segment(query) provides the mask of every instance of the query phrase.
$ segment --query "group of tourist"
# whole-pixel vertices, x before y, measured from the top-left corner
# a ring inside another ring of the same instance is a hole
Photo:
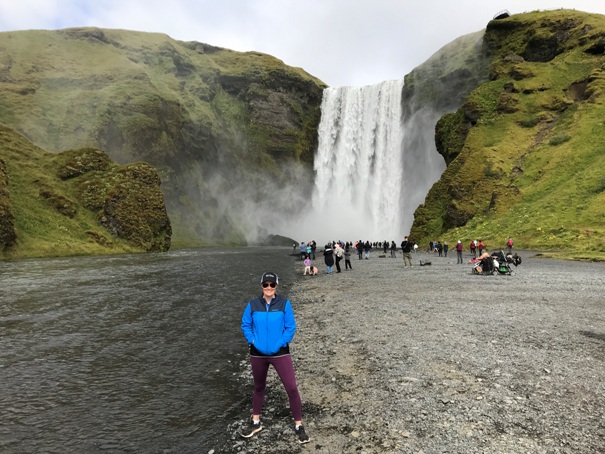
[[[305,444],[311,441],[302,423],[302,405],[289,348],[290,343],[296,330],[296,322],[290,300],[276,294],[279,278],[275,273],[267,272],[262,275],[260,280],[263,294],[250,300],[246,306],[242,318],[241,328],[248,345],[254,387],[253,392],[251,416],[240,432],[243,438],[250,438],[263,430],[261,415],[264,403],[268,369],[271,365],[277,372],[288,396],[292,417],[294,421],[294,431],[299,443]],[[332,274],[332,267],[336,264],[337,273],[341,272],[340,262],[345,259],[345,270],[351,269],[351,251],[356,251],[359,260],[370,258],[370,251],[374,248],[382,248],[385,258],[387,249],[391,249],[391,257],[396,257],[397,246],[393,240],[376,243],[364,242],[360,240],[354,243],[334,241],[325,245],[323,252],[328,274]],[[304,263],[304,275],[317,273],[317,268],[311,262],[315,259],[316,245],[315,241],[300,244],[300,256]],[[412,267],[411,254],[417,250],[417,245],[406,236],[402,242],[401,246],[405,267]],[[448,242],[430,242],[429,251],[447,255]],[[472,254],[476,259],[476,249],[481,255],[486,245],[480,240],[470,242],[469,246]],[[463,244],[459,239],[456,244],[458,263],[462,263]],[[513,243],[512,239],[508,238],[506,245],[508,252],[512,253]]]
[[[315,260],[315,254],[317,246],[316,241],[312,240],[308,242],[301,242],[299,246],[298,245],[299,251],[300,260],[304,261],[308,257],[313,259],[311,260]],[[297,245],[295,242],[293,245],[293,254],[296,253]]]
[[[471,256],[471,260],[477,258],[477,250],[480,257],[487,248],[482,240],[471,240],[469,244],[469,248]],[[437,252],[442,257],[442,250],[445,254],[446,258],[448,250],[447,243],[446,241],[442,246],[440,242],[429,242],[429,252]],[[462,264],[463,262],[462,253],[464,249],[461,239],[456,243],[457,260],[457,264]],[[514,244],[513,239],[509,237],[506,242],[506,248],[508,253],[512,253],[512,249]]]
[[[382,257],[386,257],[389,250],[391,259],[397,256],[397,252],[400,246],[403,257],[405,267],[412,267],[412,253],[417,253],[418,245],[406,236],[399,246],[393,241],[372,242],[359,240],[354,242],[333,241],[325,245],[321,254],[323,255],[328,274],[332,274],[334,266],[337,274],[342,272],[341,263],[344,258],[345,264],[345,270],[352,270],[351,255],[356,254],[359,260],[369,259],[373,250],[383,251]],[[316,244],[314,240],[307,243],[301,242],[299,247],[300,257],[304,264],[303,275],[317,275],[319,269],[312,264],[316,259]],[[439,257],[447,257],[449,250],[448,241],[429,241],[427,252],[432,253],[437,253]],[[479,256],[487,249],[483,240],[472,240],[469,244],[470,253],[472,258]],[[462,257],[464,249],[462,241],[458,240],[455,247],[458,265],[464,262]],[[506,243],[508,252],[512,252],[513,240],[509,237]],[[292,248],[296,249],[297,245],[295,243]]]
[[[345,263],[345,270],[352,270],[351,255],[356,254],[359,260],[366,260],[370,259],[371,253],[374,249],[382,250],[384,254],[382,257],[386,257],[386,252],[390,249],[391,257],[396,257],[398,247],[394,241],[374,242],[358,240],[354,242],[333,241],[325,245],[321,254],[323,255],[328,274],[332,274],[334,266],[336,269],[336,274],[342,272],[341,263],[343,259]],[[304,265],[303,275],[317,275],[318,269],[313,263],[316,258],[316,241],[311,241],[307,243],[301,241],[300,246],[293,245],[294,250],[299,246],[299,253]],[[417,251],[418,245],[410,241],[407,235],[400,245],[404,261],[404,266],[412,266],[411,254]]]

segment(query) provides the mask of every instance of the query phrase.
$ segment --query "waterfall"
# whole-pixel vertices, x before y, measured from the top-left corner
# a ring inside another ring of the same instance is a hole
[[[312,198],[313,213],[318,223],[317,228],[326,240],[354,241],[359,239],[372,241],[393,240],[399,242],[405,235],[403,221],[404,206],[403,195],[403,175],[404,171],[402,110],[401,99],[403,80],[394,80],[370,86],[329,88],[324,90],[322,104],[322,114],[319,127],[318,148],[314,163],[315,183]]]

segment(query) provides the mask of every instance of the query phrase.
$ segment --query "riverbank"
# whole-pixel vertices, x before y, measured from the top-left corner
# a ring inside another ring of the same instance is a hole
[[[446,258],[422,253],[414,254],[414,267],[405,269],[400,253],[396,259],[374,255],[368,260],[352,259],[353,270],[327,276],[322,263],[318,277],[304,276],[289,292],[298,320],[298,330],[291,347],[302,397],[305,424],[313,441],[300,447],[292,431],[286,396],[275,373],[271,371],[264,416],[265,430],[249,441],[237,437],[237,427],[243,420],[230,425],[231,441],[225,452],[394,453],[598,453],[605,444],[605,313],[604,308],[605,264],[539,259],[518,251],[524,260],[512,276],[471,276],[469,264],[457,265],[455,255]],[[244,362],[243,392],[250,392],[251,378]],[[420,260],[432,262],[430,266],[419,266]]]

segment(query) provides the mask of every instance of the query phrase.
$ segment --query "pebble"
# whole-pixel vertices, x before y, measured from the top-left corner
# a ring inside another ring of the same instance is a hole
[[[605,328],[602,324],[602,289],[605,263],[581,263],[533,258],[519,251],[524,260],[512,276],[472,276],[468,266],[454,267],[450,260],[423,253],[414,254],[414,261],[431,259],[432,267],[415,267],[404,272],[402,263],[378,258],[356,262],[355,272],[316,278],[311,286],[303,280],[292,285],[289,297],[294,303],[298,330],[290,346],[303,403],[303,418],[313,442],[301,448],[294,436],[287,397],[275,373],[270,371],[266,407],[274,409],[264,417],[266,429],[240,446],[233,422],[228,431],[233,434],[227,448],[216,452],[254,453],[341,453],[356,452],[369,454],[398,453],[535,453],[544,452],[597,453],[605,446],[605,433],[600,428],[604,405],[601,380],[605,373],[604,343],[597,341]],[[250,376],[243,373],[241,423],[249,413]],[[574,298],[569,288],[582,289],[582,298]],[[578,351],[591,361],[579,361]],[[587,327],[586,320],[594,321],[595,328]],[[548,303],[540,300],[548,293]],[[295,305],[304,297],[305,305]]]

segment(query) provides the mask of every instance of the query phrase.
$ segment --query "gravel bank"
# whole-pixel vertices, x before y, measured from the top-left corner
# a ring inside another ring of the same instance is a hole
[[[266,429],[250,440],[242,440],[236,432],[250,408],[247,400],[241,420],[229,425],[230,441],[222,452],[265,453],[605,453],[605,264],[540,259],[528,252],[518,251],[524,260],[512,276],[471,276],[471,265],[457,265],[455,254],[443,258],[421,252],[413,255],[415,267],[404,269],[400,253],[396,259],[374,255],[368,260],[352,259],[353,270],[327,276],[322,262],[319,276],[305,276],[290,292],[299,327],[291,346],[303,401],[304,421],[312,440],[308,445],[298,445],[294,436],[285,392],[272,369],[263,419]],[[251,394],[251,374],[243,362],[242,393]],[[420,260],[431,260],[432,266],[418,266]]]

